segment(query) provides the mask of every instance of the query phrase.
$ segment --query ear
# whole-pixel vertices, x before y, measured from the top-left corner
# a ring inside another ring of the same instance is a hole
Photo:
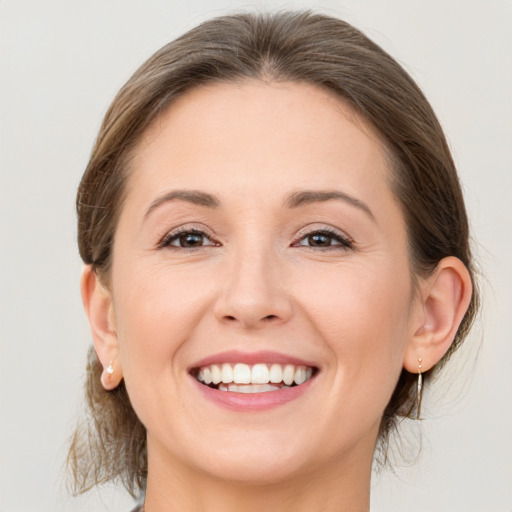
[[[420,286],[419,309],[419,314],[415,316],[415,324],[413,328],[413,335],[406,348],[404,359],[404,368],[411,373],[425,372],[437,364],[448,350],[454,339],[458,328],[466,312],[472,298],[472,284],[470,275],[465,265],[458,258],[450,256],[440,261],[433,274],[421,282]]]
[[[83,270],[81,280],[81,294],[84,307],[91,329],[96,353],[103,367],[101,378],[101,383],[106,390],[112,390],[118,386],[123,376],[119,354],[119,346],[117,334],[111,293],[103,285],[91,265],[86,265]]]

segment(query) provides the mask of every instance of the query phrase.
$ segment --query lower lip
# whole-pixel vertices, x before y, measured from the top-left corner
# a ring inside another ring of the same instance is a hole
[[[258,393],[242,393],[226,391],[222,391],[203,385],[192,376],[190,376],[193,380],[198,389],[206,399],[219,406],[232,410],[243,412],[260,411],[275,408],[297,399],[310,389],[315,377],[300,385],[275,391],[262,392]]]

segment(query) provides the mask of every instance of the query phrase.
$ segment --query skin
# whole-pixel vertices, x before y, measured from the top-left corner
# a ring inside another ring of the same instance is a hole
[[[390,188],[391,173],[383,144],[367,124],[331,93],[306,84],[246,82],[238,84],[216,84],[195,89],[177,100],[146,133],[135,153],[125,201],[116,232],[109,288],[102,285],[88,266],[83,273],[82,290],[99,357],[105,367],[113,360],[114,373],[101,376],[105,389],[112,389],[124,378],[135,411],[147,429],[149,472],[146,500],[146,512],[168,511],[170,505],[181,511],[280,510],[368,511],[372,459],[381,418],[403,367],[416,373],[420,356],[424,372],[436,363],[448,349],[469,300],[471,288],[465,267],[453,257],[443,260],[433,275],[414,284],[407,249],[406,228],[401,210]],[[311,361],[319,370],[309,390],[295,400],[272,409],[255,412],[229,411],[203,398],[188,373],[190,366],[204,357],[234,349],[246,352],[270,350]],[[291,208],[286,204],[292,194],[305,190],[340,192],[351,197],[316,201]],[[219,205],[215,208],[180,199],[163,200],[164,195],[177,190],[200,191],[214,196]],[[165,247],[161,241],[178,228],[202,230],[194,248],[179,247],[179,237]],[[329,246],[316,246],[311,234],[327,229],[336,233],[320,239]]]

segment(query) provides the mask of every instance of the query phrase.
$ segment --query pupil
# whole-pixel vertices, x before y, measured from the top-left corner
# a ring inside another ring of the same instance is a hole
[[[202,239],[202,235],[191,233],[187,233],[189,234],[184,234],[180,236],[180,244],[184,247],[192,247],[196,246],[201,245]]]
[[[326,235],[320,234],[314,234],[309,237],[309,239],[310,245],[317,246],[329,246],[330,244],[330,237]]]

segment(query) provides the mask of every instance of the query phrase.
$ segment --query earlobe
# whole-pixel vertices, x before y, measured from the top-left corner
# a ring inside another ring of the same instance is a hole
[[[472,293],[472,284],[470,275],[466,267],[458,258],[451,256],[440,261],[436,268],[435,272],[421,283],[421,302],[422,314],[418,323],[413,328],[414,332],[407,346],[404,359],[404,368],[411,373],[418,373],[418,359],[421,358],[422,372],[427,371],[437,364],[448,350],[454,339],[460,324],[470,304]]]
[[[81,284],[81,291],[84,308],[89,321],[96,353],[103,367],[101,382],[106,390],[115,389],[122,379],[122,372],[119,355],[119,346],[115,322],[115,318],[111,293],[101,282],[91,265],[86,265],[82,273]]]

